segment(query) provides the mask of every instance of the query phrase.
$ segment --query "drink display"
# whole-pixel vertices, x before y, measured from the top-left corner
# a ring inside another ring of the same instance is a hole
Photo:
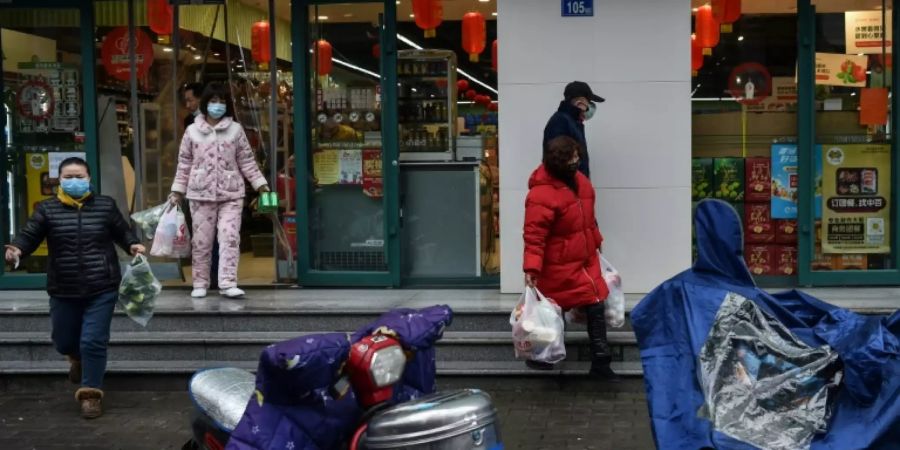
[[[453,161],[456,130],[456,61],[454,52],[441,50],[406,50],[399,53],[398,64],[398,117],[400,136],[400,160],[405,161]]]

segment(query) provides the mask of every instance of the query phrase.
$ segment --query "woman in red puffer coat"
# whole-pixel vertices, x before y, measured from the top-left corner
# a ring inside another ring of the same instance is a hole
[[[545,296],[555,301],[563,309],[583,308],[586,316],[592,357],[591,374],[610,381],[618,378],[610,368],[611,356],[607,338],[605,318],[605,300],[609,293],[602,276],[599,255],[603,239],[598,227],[594,213],[595,192],[590,180],[578,171],[580,149],[578,142],[566,135],[549,140],[543,159],[543,163],[532,175],[529,181],[529,191],[526,201],[524,232],[524,269],[527,286],[538,288]],[[527,360],[528,366],[537,369],[550,369],[553,365]]]

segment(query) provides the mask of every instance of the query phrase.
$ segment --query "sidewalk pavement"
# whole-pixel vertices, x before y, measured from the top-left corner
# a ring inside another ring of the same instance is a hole
[[[67,391],[33,392],[7,392],[0,402],[0,448],[7,450],[178,450],[190,437],[190,414],[193,407],[185,392],[167,391],[147,392],[109,391],[105,403],[106,414],[98,420],[87,421],[80,418],[72,393]],[[594,388],[502,390],[491,392],[499,413],[506,449],[537,450],[542,449],[565,450],[650,450],[654,448],[648,418],[642,383],[638,380],[630,380],[613,392]]]

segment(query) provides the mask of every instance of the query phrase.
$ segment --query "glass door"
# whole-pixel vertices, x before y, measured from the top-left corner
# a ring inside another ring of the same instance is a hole
[[[76,156],[86,159],[91,166],[94,184],[100,186],[95,146],[94,119],[96,98],[89,86],[93,86],[93,26],[89,23],[90,3],[80,7],[78,2],[50,1],[41,7],[14,1],[0,9],[0,41],[2,52],[0,89],[3,95],[3,112],[0,116],[4,132],[0,141],[0,170],[3,174],[2,187],[2,240],[6,245],[19,231],[33,212],[37,203],[55,195],[58,184],[58,170],[60,162],[67,157]],[[16,288],[37,288],[44,285],[47,259],[47,245],[42,245],[17,268],[1,268],[0,286]]]
[[[898,227],[897,189],[898,151],[894,131],[897,125],[892,87],[895,76],[892,65],[894,12],[892,0],[873,0],[864,2],[801,2],[801,37],[805,30],[812,39],[801,56],[800,79],[808,80],[800,95],[804,106],[809,110],[801,127],[801,193],[800,212],[802,232],[801,245],[801,284],[813,285],[897,284],[900,280],[896,262]]]
[[[299,280],[301,285],[336,285],[395,286],[399,284],[398,244],[397,167],[396,70],[396,40],[393,22],[395,2],[367,3],[293,2],[294,46],[294,75],[304,77],[296,89],[295,108],[295,136],[301,137],[295,149],[296,180],[307,180],[298,184],[297,211],[306,212],[297,215],[298,230],[309,230],[299,235]]]

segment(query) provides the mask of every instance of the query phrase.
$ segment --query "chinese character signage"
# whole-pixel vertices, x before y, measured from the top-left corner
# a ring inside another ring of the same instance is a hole
[[[817,85],[828,85],[848,87],[866,87],[867,79],[868,56],[848,55],[843,54],[821,53],[815,53],[815,79]]]
[[[823,221],[823,252],[860,254],[869,253],[890,253],[889,216],[890,212],[891,172],[890,145],[857,144],[853,145],[835,145],[826,147],[822,158],[824,169],[823,186],[825,197]]]
[[[886,11],[886,27],[882,23],[882,11],[859,11],[845,13],[845,28],[846,54],[881,54],[883,47],[887,53],[892,53],[892,15],[891,11]]]
[[[798,152],[796,144],[773,144],[771,152],[772,169],[772,190],[771,203],[773,219],[796,219],[798,214],[799,181],[798,162]],[[821,218],[822,212],[821,205],[822,183],[821,146],[817,145],[814,149],[816,156],[815,178],[814,182],[815,194],[815,218]]]

